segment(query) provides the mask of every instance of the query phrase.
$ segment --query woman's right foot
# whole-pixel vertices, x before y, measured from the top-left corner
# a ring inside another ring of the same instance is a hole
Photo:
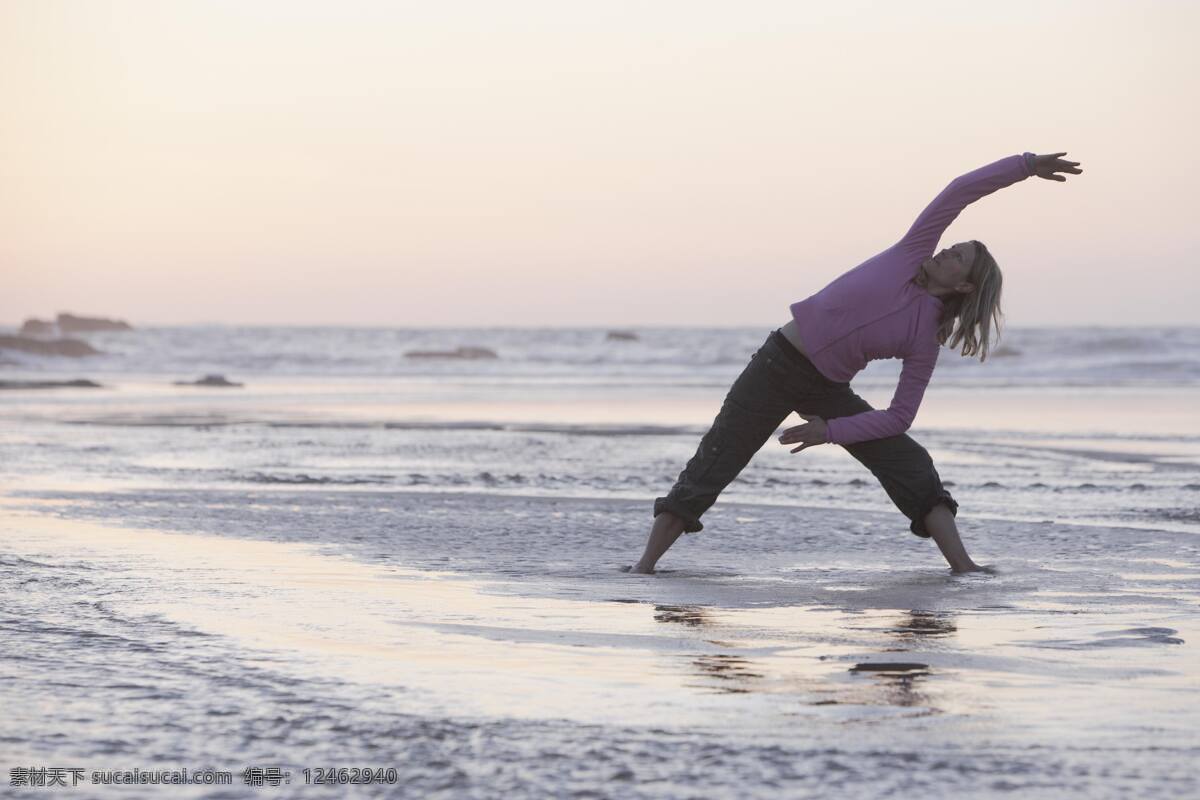
[[[656,574],[653,569],[643,569],[640,564],[634,564],[621,567],[621,571],[633,574]]]

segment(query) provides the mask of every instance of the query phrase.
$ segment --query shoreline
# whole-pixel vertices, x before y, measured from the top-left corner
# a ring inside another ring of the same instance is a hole
[[[34,763],[48,759],[98,766],[152,760],[142,742],[163,707],[207,739],[172,736],[180,765],[203,756],[220,769],[249,758],[304,768],[332,751],[337,761],[397,766],[413,786],[438,777],[405,757],[411,747],[435,747],[430,730],[455,730],[460,740],[484,742],[453,757],[469,771],[514,768],[552,788],[571,781],[538,754],[566,746],[569,759],[601,743],[632,782],[668,768],[656,784],[623,783],[631,796],[672,796],[730,780],[744,768],[822,787],[835,760],[848,787],[875,787],[898,780],[910,790],[947,798],[980,789],[980,778],[1053,787],[1063,797],[1102,797],[1115,786],[1127,795],[1163,786],[1169,765],[1200,757],[1200,739],[1183,710],[1197,710],[1195,648],[1200,636],[1200,558],[1179,548],[1190,536],[1164,534],[1109,548],[1127,537],[1111,532],[1069,564],[1039,564],[1064,541],[1088,541],[1078,529],[1059,541],[1033,525],[1004,530],[1027,548],[1041,536],[1043,555],[1008,556],[999,576],[949,576],[932,547],[891,547],[882,522],[833,508],[818,518],[839,531],[784,535],[787,514],[728,502],[722,528],[677,543],[659,576],[629,576],[594,557],[613,548],[594,534],[628,512],[628,502],[426,493],[387,513],[376,537],[367,536],[370,508],[341,536],[332,526],[352,505],[309,496],[301,506],[265,506],[238,532],[209,507],[217,534],[168,531],[115,515],[106,522],[63,517],[65,500],[6,514],[0,524],[3,611],[22,621],[1,651],[13,680],[0,692],[25,745],[9,752]],[[406,558],[405,535],[441,550],[421,565]],[[73,721],[36,714],[31,699],[74,707]],[[210,726],[218,723],[260,743],[244,753]],[[30,625],[62,639],[67,649],[27,644]],[[342,731],[316,745],[303,734],[336,719]],[[562,549],[541,568],[526,556],[549,541]],[[236,712],[222,699],[233,689],[244,699]],[[99,681],[74,677],[79,669],[102,669]],[[951,756],[960,767],[947,772],[931,765]],[[641,528],[616,536],[640,547]],[[893,779],[895,763],[922,767]],[[99,645],[105,667],[86,666]],[[489,555],[502,551],[515,556],[499,565]],[[1106,704],[1094,704],[1096,686],[1104,686]],[[560,517],[532,513],[554,505]],[[111,713],[87,716],[98,702]]]

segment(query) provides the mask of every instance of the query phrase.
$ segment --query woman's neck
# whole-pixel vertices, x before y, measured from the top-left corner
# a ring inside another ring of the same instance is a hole
[[[923,269],[919,269],[916,276],[913,279],[913,283],[926,291],[931,295],[940,300],[955,293],[953,288],[943,287],[935,283],[931,283],[927,274]]]

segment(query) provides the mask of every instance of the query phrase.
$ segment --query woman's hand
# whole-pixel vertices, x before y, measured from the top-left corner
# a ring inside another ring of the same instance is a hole
[[[1061,182],[1066,180],[1065,176],[1054,174],[1060,172],[1078,174],[1082,172],[1078,167],[1080,162],[1072,162],[1058,157],[1065,155],[1065,152],[1042,155],[1035,155],[1034,174],[1042,178]]]
[[[808,447],[827,442],[827,427],[825,421],[817,416],[811,416],[800,413],[800,417],[806,420],[805,424],[786,429],[779,438],[780,443],[786,445],[801,442],[801,446],[791,450],[790,453],[796,453]]]

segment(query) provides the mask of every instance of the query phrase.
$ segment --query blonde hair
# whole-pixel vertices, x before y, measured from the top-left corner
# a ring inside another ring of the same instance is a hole
[[[1000,305],[1002,286],[1002,274],[996,260],[981,242],[971,240],[977,250],[966,279],[976,287],[969,293],[956,295],[943,299],[943,314],[937,333],[939,343],[954,348],[961,346],[961,356],[979,356],[981,362],[985,361],[991,347],[991,335],[994,327],[998,341],[1002,313]]]

